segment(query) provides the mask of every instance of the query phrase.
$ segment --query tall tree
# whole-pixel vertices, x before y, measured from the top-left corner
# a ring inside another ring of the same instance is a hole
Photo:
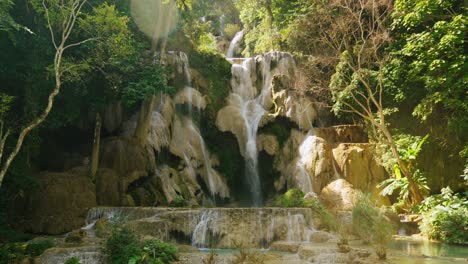
[[[321,58],[333,67],[333,73],[329,85],[335,102],[334,109],[339,112],[347,112],[358,116],[364,120],[369,126],[379,144],[388,146],[402,173],[408,179],[412,200],[415,204],[423,199],[422,192],[413,178],[413,174],[407,169],[407,165],[401,158],[386,117],[389,112],[383,99],[386,89],[384,69],[390,58],[385,50],[391,42],[390,26],[393,7],[392,0],[332,0],[314,3],[310,5],[307,14],[298,18],[293,24],[290,32],[293,37],[300,35],[296,42],[291,42],[297,47],[306,47],[306,52]],[[305,27],[308,33],[302,34]]]
[[[118,66],[123,62],[122,57],[130,57],[133,53],[129,39],[130,32],[127,27],[128,18],[120,17],[114,7],[104,4],[93,8],[86,5],[87,0],[37,0],[31,2],[34,11],[43,16],[43,20],[39,17],[36,21],[44,21],[46,29],[50,37],[50,41],[54,51],[54,60],[49,73],[54,76],[54,86],[47,97],[47,102],[43,109],[17,131],[12,127],[4,129],[4,133],[0,132],[3,144],[0,145],[0,153],[5,155],[7,138],[13,146],[7,157],[2,161],[1,156],[0,185],[11,164],[20,151],[26,137],[35,129],[42,124],[50,114],[57,96],[61,91],[64,84],[83,80],[86,73],[96,70],[103,73],[104,77],[112,81],[116,80],[113,75],[106,72],[109,68]],[[46,86],[40,88],[46,90]],[[14,138],[10,135],[18,135]]]

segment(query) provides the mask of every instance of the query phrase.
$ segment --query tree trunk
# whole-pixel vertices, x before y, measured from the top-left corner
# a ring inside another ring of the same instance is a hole
[[[91,158],[90,171],[90,176],[94,183],[96,176],[96,175],[99,165],[99,155],[100,143],[101,125],[102,127],[101,117],[99,113],[97,113],[96,116],[96,121],[94,135],[93,145]]]
[[[138,143],[142,146],[146,146],[147,142],[148,132],[151,121],[152,113],[154,108],[155,100],[156,97],[152,94],[151,97],[142,102],[140,111],[137,124],[135,131],[134,136],[137,140]]]

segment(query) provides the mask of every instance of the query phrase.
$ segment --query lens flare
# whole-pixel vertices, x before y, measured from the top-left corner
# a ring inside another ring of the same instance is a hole
[[[169,35],[176,27],[179,15],[175,1],[171,0],[131,0],[131,14],[139,28],[139,29],[154,41],[156,41]]]

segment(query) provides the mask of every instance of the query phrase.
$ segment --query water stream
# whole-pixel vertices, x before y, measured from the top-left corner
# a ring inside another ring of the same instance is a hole
[[[226,56],[226,58],[233,58],[234,54],[234,52],[238,49],[241,44],[242,38],[243,40],[244,32],[242,31],[240,31],[236,33],[234,37],[230,43]]]

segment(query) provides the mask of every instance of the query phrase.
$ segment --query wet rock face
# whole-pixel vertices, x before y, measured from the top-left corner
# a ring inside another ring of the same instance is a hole
[[[275,167],[282,173],[282,177],[276,182],[275,186],[278,190],[283,189],[285,184],[290,188],[296,188],[300,189],[305,193],[314,192],[319,193],[324,186],[329,183],[334,176],[333,159],[331,145],[322,138],[316,136],[312,133],[305,134],[297,130],[293,130],[290,137],[284,145],[283,148],[275,161]]]
[[[37,176],[39,187],[34,189],[30,192],[22,199],[17,200],[15,207],[16,214],[20,217],[12,223],[21,230],[28,232],[46,234],[61,234],[80,227],[84,226],[87,211],[92,207],[96,206],[96,196],[94,190],[94,185],[88,177],[86,168],[77,168],[66,172],[60,173],[44,172]]]

